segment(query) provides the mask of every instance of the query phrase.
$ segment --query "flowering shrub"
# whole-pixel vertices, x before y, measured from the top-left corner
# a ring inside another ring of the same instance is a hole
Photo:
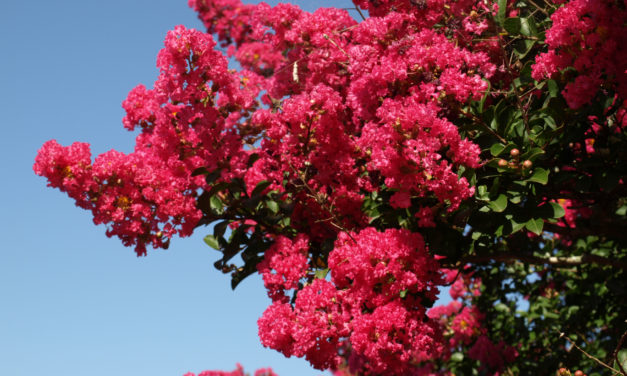
[[[231,275],[233,288],[251,273],[261,273],[271,303],[258,322],[261,343],[288,356],[305,357],[315,369],[331,369],[338,375],[548,374],[565,365],[595,373],[600,363],[619,372],[627,313],[627,233],[627,126],[626,2],[615,0],[530,1],[438,0],[354,0],[355,9],[320,9],[310,14],[293,5],[242,4],[239,0],[189,0],[207,28],[207,33],[179,26],[168,33],[156,61],[161,73],[151,89],[139,84],[123,103],[125,128],[139,130],[134,153],[110,151],[91,160],[88,144],[78,142],[64,148],[52,139],[38,153],[33,170],[94,214],[94,223],[107,225],[107,236],[117,236],[141,257],[148,248],[167,248],[175,235],[186,236],[208,224],[214,228],[204,241],[221,253],[215,268]],[[199,375],[241,375],[242,367],[233,372],[205,371]],[[452,301],[435,306],[446,287]],[[238,60],[240,70],[228,69],[228,58]],[[586,351],[572,351],[575,344],[586,342]],[[254,375],[275,375],[269,368]]]

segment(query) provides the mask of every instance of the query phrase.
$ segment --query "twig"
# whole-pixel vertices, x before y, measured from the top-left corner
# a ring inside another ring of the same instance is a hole
[[[461,269],[458,269],[455,277],[450,283],[442,285],[443,286],[445,287],[452,286],[459,277],[461,273]]]
[[[627,331],[625,331],[621,337],[617,346],[615,350],[614,349],[613,357],[618,365],[618,366],[620,370],[623,375],[627,376],[627,373],[623,367],[621,363],[620,359],[618,359],[618,354],[624,342],[627,338]]]
[[[350,31],[359,26],[359,24],[354,25],[350,26],[349,26],[342,29],[337,32],[340,34],[341,34],[345,32]]]
[[[627,263],[594,255],[588,255],[565,257],[540,257],[528,255],[523,255],[513,252],[501,252],[490,255],[480,256],[470,256],[462,258],[454,266],[458,267],[468,263],[483,263],[491,261],[509,262],[518,261],[529,264],[538,265],[549,265],[559,267],[569,267],[588,264],[595,264],[623,269],[627,270]]]
[[[529,2],[533,5],[541,12],[546,16],[549,16],[549,13],[537,4],[532,0],[529,0]]]
[[[323,34],[323,37],[326,39],[342,52],[346,56],[349,58],[350,58],[350,55],[345,51],[334,41],[326,34]]]
[[[560,338],[565,338],[570,344],[581,352],[590,359],[594,360],[596,362],[600,365],[615,372],[619,372],[597,358],[587,353],[586,351],[579,347],[576,343],[566,336],[565,335],[564,333],[560,333]]]
[[[309,192],[308,196],[315,200],[322,208],[328,212],[330,216],[327,220],[332,226],[347,234],[352,241],[357,244],[356,240],[354,239],[349,230],[344,227],[340,224],[337,223],[333,220],[338,220],[337,216],[334,213],[332,207],[328,207],[325,203],[323,198],[322,200],[318,195],[307,183],[303,176],[293,167],[291,163],[288,163],[289,166],[301,182],[302,186],[304,186]]]
[[[514,83],[516,81],[512,80],[513,92],[519,109],[522,116],[523,123],[527,134],[530,134],[529,122],[528,115],[528,107],[524,106],[518,88]],[[512,78],[516,76],[513,71],[512,67],[512,63],[514,58],[514,53],[513,49],[510,55],[509,62],[506,55],[506,51],[502,48],[503,56],[503,62],[506,69],[509,74]],[[531,139],[529,140],[532,146],[535,146],[535,142]],[[499,37],[502,44],[502,38]]]
[[[299,62],[303,60],[311,54],[311,51],[304,56],[290,63],[285,65],[276,71],[275,74],[283,71],[284,70],[290,68],[288,67],[292,67],[293,70],[293,66]]]
[[[574,228],[557,226],[556,224],[546,223],[544,227],[546,231],[565,235],[578,237],[591,235],[602,236],[606,238],[627,241],[627,231],[625,231],[624,223],[622,222],[617,225],[613,225],[602,223],[598,225],[592,225],[584,228],[580,226]]]
[[[365,22],[366,19],[364,15],[361,11],[359,7],[357,5],[355,8]]]
[[[465,111],[462,109],[460,109],[460,113],[465,116],[470,118],[488,131],[499,140],[502,144],[507,145],[507,140],[505,139],[496,132],[486,124],[479,118],[473,114]]]
[[[356,10],[364,21],[366,20],[365,16],[364,15],[359,8],[359,7],[355,6],[357,7],[350,7],[342,8],[340,9],[347,10]]]

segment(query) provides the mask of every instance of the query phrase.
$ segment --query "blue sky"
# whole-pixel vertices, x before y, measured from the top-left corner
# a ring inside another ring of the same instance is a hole
[[[256,321],[269,302],[258,277],[247,280],[233,293],[228,278],[212,268],[217,254],[202,243],[203,231],[188,239],[176,239],[168,251],[155,251],[143,258],[136,258],[132,249],[124,248],[117,239],[106,239],[104,226],[93,226],[90,213],[74,206],[72,201],[60,192],[46,187],[45,180],[32,173],[33,160],[40,145],[53,137],[66,146],[75,141],[91,142],[93,155],[112,149],[131,152],[135,136],[123,129],[121,104],[129,90],[141,82],[151,87],[158,73],[154,63],[166,32],[179,24],[203,29],[185,0],[116,0],[100,1],[56,0],[0,1],[0,126],[1,179],[0,194],[0,375],[117,375],[175,376],[207,369],[233,370],[238,361],[249,371],[271,365],[279,375],[321,375],[301,359],[287,359],[277,352],[263,348],[258,341]],[[299,2],[310,10],[315,6],[350,6],[350,1]]]

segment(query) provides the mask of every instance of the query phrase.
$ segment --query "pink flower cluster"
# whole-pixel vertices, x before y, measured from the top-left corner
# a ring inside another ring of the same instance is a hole
[[[197,376],[247,376],[248,374],[244,372],[243,367],[239,364],[237,364],[236,368],[233,372],[219,371],[206,371],[200,372]],[[261,369],[255,371],[254,376],[279,376],[270,368]],[[183,376],[196,376],[196,373],[188,372]]]
[[[342,346],[349,344],[352,350],[349,362],[352,369],[371,373],[402,374],[407,371],[415,355],[419,353],[431,354],[437,350],[439,335],[434,324],[426,319],[426,302],[435,300],[438,292],[436,285],[440,282],[437,263],[428,254],[421,236],[406,230],[388,230],[381,232],[369,227],[358,233],[340,233],[333,250],[329,256],[330,281],[326,279],[315,279],[298,292],[293,307],[284,300],[276,299],[259,320],[259,334],[263,344],[279,351],[288,356],[305,356],[317,369],[336,368],[341,362],[338,352]],[[266,259],[274,260],[275,256],[266,254]],[[298,244],[295,252],[302,252]]]
[[[214,50],[215,44],[210,35],[179,26],[167,34],[164,49],[159,53],[158,62],[161,73],[152,91],[140,85],[131,91],[123,104],[127,114],[123,121],[126,128],[142,127],[133,153],[125,154],[113,150],[98,156],[92,164],[88,144],[76,143],[68,147],[63,147],[53,140],[45,143],[38,153],[34,167],[36,174],[49,178],[49,185],[60,189],[76,200],[78,206],[93,211],[95,224],[108,224],[107,236],[119,236],[125,245],[134,246],[138,255],[146,254],[146,245],[165,248],[174,235],[186,236],[191,234],[202,214],[196,207],[197,190],[204,187],[203,177],[192,177],[191,172],[200,167],[216,168],[230,158],[230,168],[235,169],[246,160],[246,153],[241,150],[241,137],[234,128],[242,112],[253,105],[258,92],[254,85],[241,84],[239,78],[228,72],[226,58]]]
[[[506,366],[514,361],[518,355],[518,353],[515,348],[508,345],[502,340],[497,344],[493,342],[485,335],[479,336],[474,344],[468,352],[468,356],[473,359],[478,360],[484,367],[484,369],[501,370]],[[501,373],[498,372],[493,375],[497,376]]]
[[[195,197],[188,192],[190,176],[172,169],[165,162],[149,154],[140,151],[127,155],[113,150],[99,156],[91,164],[89,145],[82,143],[75,143],[67,147],[60,146],[54,139],[44,144],[37,157],[34,167],[36,173],[49,178],[49,185],[60,189],[76,200],[77,206],[93,211],[95,224],[108,224],[107,235],[120,237],[125,246],[134,246],[138,255],[146,254],[146,244],[151,244],[155,247],[166,247],[170,238],[177,233],[182,236],[190,235],[202,214],[196,208]]]
[[[345,228],[361,228],[368,222],[359,209],[365,192],[381,189],[382,184],[398,192],[390,203],[396,207],[409,207],[412,199],[435,198],[449,210],[454,210],[462,200],[471,196],[474,190],[456,173],[460,167],[475,168],[480,164],[478,147],[468,140],[461,139],[457,127],[444,115],[471,99],[478,99],[488,87],[483,79],[491,77],[495,69],[487,54],[456,47],[457,41],[448,39],[445,32],[432,30],[421,14],[398,7],[396,12],[383,12],[358,24],[344,11],[333,9],[320,9],[311,14],[289,4],[281,4],[272,8],[262,3],[256,6],[245,5],[233,0],[209,1],[191,1],[190,5],[199,11],[205,24],[230,50],[243,66],[258,74],[264,101],[270,108],[260,108],[252,114],[247,126],[263,134],[260,148],[255,150],[261,157],[245,174],[246,185],[251,186],[262,180],[271,180],[273,189],[283,190],[281,183],[287,173],[300,189],[290,192],[296,204],[292,221],[315,240],[333,236],[338,231],[327,224],[330,216],[338,217]],[[476,1],[452,4],[451,14],[460,15],[477,8]],[[445,3],[428,5],[435,15]],[[304,186],[320,194],[319,200],[314,200]],[[318,202],[322,199],[331,203],[331,213]]]
[[[355,5],[367,10],[371,16],[381,17],[391,13],[406,13],[415,14],[422,28],[430,28],[439,23],[446,23],[447,19],[454,18],[461,19],[468,15],[470,11],[479,8],[485,8],[485,2],[474,0],[460,0],[456,1],[444,0],[355,0]]]
[[[285,290],[292,290],[297,289],[300,281],[307,273],[309,266],[307,257],[309,248],[307,236],[301,234],[293,241],[283,236],[277,237],[274,244],[265,252],[263,261],[258,264],[257,268],[259,273],[263,276],[264,284],[272,300],[287,303],[289,299],[285,294]]]
[[[116,235],[143,256],[147,245],[166,248],[173,235],[189,236],[203,214],[194,206],[199,192],[210,189],[203,176],[191,176],[199,168],[220,172],[219,181],[243,178],[249,194],[262,179],[292,205],[290,225],[298,235],[290,238],[268,231],[267,236],[275,241],[258,267],[273,303],[258,321],[261,343],[290,356],[304,357],[319,369],[338,367],[341,349],[351,347],[350,368],[372,374],[405,374],[416,357],[426,358],[441,352],[441,326],[427,315],[426,307],[435,301],[441,279],[437,263],[428,253],[421,235],[404,229],[379,231],[369,226],[370,220],[361,208],[365,197],[382,191],[392,208],[419,208],[415,215],[419,227],[433,227],[437,213],[454,210],[475,192],[460,172],[481,166],[479,146],[461,136],[455,123],[461,107],[483,96],[496,69],[483,45],[475,49],[474,37],[488,29],[491,10],[478,0],[380,1],[355,1],[370,12],[370,18],[358,24],[344,9],[320,9],[310,14],[293,5],[244,5],[238,0],[189,0],[209,30],[209,34],[178,26],[168,34],[156,61],[161,73],[151,90],[139,84],[122,104],[127,113],[122,123],[130,130],[140,128],[133,154],[110,151],[92,161],[86,143],[63,147],[51,140],[39,151],[34,170],[76,200],[78,205],[93,212],[95,222],[109,225],[108,236]],[[335,239],[335,248],[321,260],[328,263],[331,279],[313,278],[311,271],[317,267],[311,245]],[[467,344],[476,334],[463,325],[481,317],[470,308],[456,320],[461,343]],[[228,59],[217,50],[211,32],[243,68],[240,72],[228,69]],[[247,162],[253,152],[259,158],[249,166]],[[287,293],[296,294],[292,303]]]
[[[210,171],[221,170],[221,180],[243,177],[250,191],[262,179],[294,202],[291,224],[314,241],[337,237],[338,226],[353,230],[365,227],[369,220],[360,208],[366,193],[383,189],[395,191],[389,204],[404,209],[418,201],[422,207],[418,221],[425,226],[433,226],[433,216],[440,208],[451,211],[475,191],[458,171],[480,166],[479,147],[462,137],[452,121],[460,105],[482,96],[495,69],[487,54],[460,47],[468,43],[446,37],[449,29],[429,29],[440,18],[427,21],[422,13],[398,4],[359,24],[344,10],[322,9],[310,14],[292,5],[245,5],[236,0],[190,1],[208,27],[239,61],[244,69],[240,73],[228,69],[226,58],[218,51],[211,35],[179,26],[169,33],[156,61],[161,73],[152,90],[140,85],[131,91],[123,104],[127,114],[123,121],[127,129],[142,128],[133,154],[111,152],[98,157],[94,165],[105,169],[97,180],[85,180],[76,170],[70,178],[74,186],[72,196],[94,212],[96,222],[110,225],[109,235],[117,235],[128,245],[135,245],[138,254],[144,254],[146,244],[164,248],[172,235],[189,235],[202,214],[192,206],[198,191],[207,188],[201,176],[190,176],[200,166]],[[35,169],[53,181],[65,180],[60,152],[45,147]],[[427,3],[424,9],[434,15],[446,8],[449,16],[463,16],[479,9],[474,1]],[[246,164],[252,152],[260,157],[249,169]],[[124,189],[112,183],[120,181]]]
[[[618,21],[627,18],[627,11],[622,0],[573,0],[566,3],[552,14],[551,19],[553,23],[546,33],[546,42],[549,47],[548,52],[539,55],[533,67],[533,77],[537,80],[553,76],[569,67],[573,67],[578,72],[573,81],[569,82],[562,93],[570,108],[577,109],[591,101],[601,86],[615,88],[622,98],[627,97],[627,51],[624,47],[627,43],[627,27],[624,22]]]
[[[487,330],[482,323],[484,316],[472,302],[473,298],[480,295],[481,280],[472,276],[472,273],[461,271],[443,269],[446,284],[451,284],[449,292],[453,300],[449,304],[434,307],[427,312],[428,316],[439,323],[441,331],[445,333],[448,342],[442,350],[441,356],[445,358],[449,357],[451,353],[461,350],[466,352],[469,358],[478,360],[483,368],[491,374],[498,375],[505,365],[513,361],[518,356],[515,348],[508,345],[502,340],[495,344],[487,335]],[[423,369],[429,371],[431,375],[442,374],[434,372],[435,364],[427,363]]]

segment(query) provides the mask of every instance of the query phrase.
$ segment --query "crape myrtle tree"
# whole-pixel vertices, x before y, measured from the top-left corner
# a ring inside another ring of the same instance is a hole
[[[60,146],[54,139],[43,144],[33,170],[93,213],[95,224],[106,224],[108,236],[117,236],[142,257],[149,247],[167,249],[174,237],[206,232],[205,242],[220,252],[214,267],[231,277],[233,289],[251,273],[260,273],[272,302],[258,321],[260,342],[288,356],[305,357],[317,370],[331,369],[338,375],[567,375],[626,375],[627,360],[627,152],[627,0],[354,0],[354,9],[320,9],[310,14],[293,5],[242,4],[239,0],[189,0],[208,30],[204,32],[179,26],[168,33],[156,60],[160,74],[152,89],[137,85],[123,103],[126,129],[139,129],[134,152],[127,154],[112,150],[91,159],[88,143]],[[434,305],[445,288],[451,296],[450,304]],[[241,367],[231,373],[205,371],[202,375],[244,375]],[[238,61],[238,69],[229,69],[229,57]]]

